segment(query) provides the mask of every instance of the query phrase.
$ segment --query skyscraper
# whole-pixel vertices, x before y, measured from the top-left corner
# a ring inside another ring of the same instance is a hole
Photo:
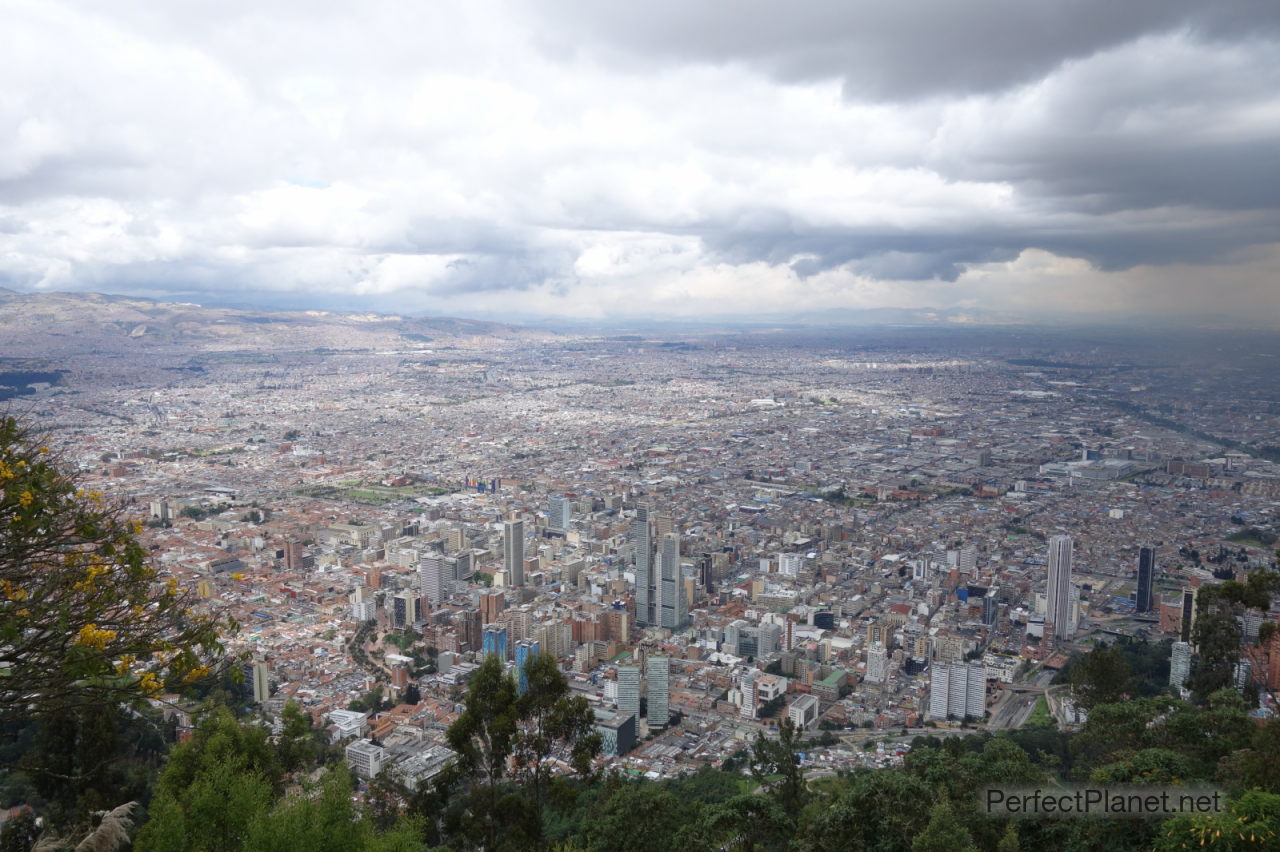
[[[647,713],[650,728],[667,726],[670,718],[670,704],[669,700],[670,682],[670,657],[655,657],[647,659]]]
[[[1191,674],[1192,656],[1190,644],[1184,641],[1177,641],[1172,644],[1171,655],[1171,664],[1169,680],[1170,685],[1181,689]]]
[[[877,643],[870,646],[867,651],[867,657],[866,680],[875,683],[884,683],[887,678],[887,653],[884,646]]]
[[[662,547],[658,562],[660,578],[659,593],[658,624],[673,631],[682,629],[687,621],[687,602],[680,562],[680,536],[675,533],[667,533],[662,538]]]
[[[270,697],[270,671],[268,663],[262,660],[258,660],[253,663],[252,671],[253,677],[253,695],[255,703],[262,704],[268,701]]]
[[[561,496],[552,496],[549,501],[548,520],[548,527],[555,530],[567,530],[571,527],[573,502],[567,497]]]
[[[619,714],[630,715],[634,721],[634,730],[637,740],[639,735],[640,701],[640,690],[641,672],[639,666],[619,666],[617,672],[618,683],[617,694],[617,705]]]
[[[934,662],[931,674],[929,709],[929,717],[937,719],[953,718],[959,720],[968,717],[982,719],[985,713],[985,666],[981,663],[940,662]]]
[[[524,585],[524,521],[517,520],[504,522],[504,567],[509,585],[518,587]]]
[[[1074,626],[1072,622],[1071,589],[1073,542],[1069,535],[1055,535],[1049,539],[1048,578],[1046,593],[1046,622],[1053,623],[1053,637],[1062,640],[1070,640],[1074,632]]]
[[[1151,611],[1153,603],[1153,586],[1155,566],[1155,550],[1150,547],[1141,547],[1139,551],[1135,603],[1135,612],[1144,613]]]
[[[421,595],[429,601],[432,607],[438,606],[447,596],[446,590],[448,586],[445,575],[444,560],[440,555],[432,555],[422,558],[418,565],[418,572]]]
[[[517,672],[517,682],[519,693],[523,694],[528,688],[528,676],[526,670],[526,665],[541,652],[541,647],[539,641],[535,639],[526,638],[518,641],[515,646],[515,661]]]
[[[989,626],[995,624],[998,616],[998,590],[992,586],[983,599],[983,612],[982,619],[983,623]]]
[[[507,630],[505,626],[498,624],[489,624],[484,626],[482,636],[482,648],[485,656],[495,656],[501,661],[505,661],[508,655],[507,650]]]
[[[657,623],[655,607],[657,597],[655,585],[655,573],[653,569],[653,547],[648,504],[638,503],[636,507],[636,517],[630,524],[628,536],[633,547],[633,560],[635,571],[636,601],[636,620],[639,625],[646,626]]]

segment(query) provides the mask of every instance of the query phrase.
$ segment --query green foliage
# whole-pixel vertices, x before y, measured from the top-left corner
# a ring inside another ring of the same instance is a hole
[[[912,841],[927,825],[930,813],[920,805],[931,801],[931,790],[926,783],[911,773],[894,771],[888,772],[868,770],[856,773],[848,790],[835,800],[807,826],[802,836],[806,848],[818,852],[842,852],[849,849],[861,849],[870,852],[903,852],[910,850]]]
[[[1096,647],[1073,667],[1070,677],[1072,695],[1078,704],[1086,710],[1091,710],[1099,704],[1118,701],[1131,690],[1131,672],[1123,652],[1117,645]]]
[[[750,768],[754,779],[774,795],[781,806],[788,812],[796,812],[803,806],[806,790],[804,775],[797,756],[802,746],[799,732],[791,718],[786,718],[779,727],[777,740],[767,738],[763,732],[759,732],[753,745]]]
[[[1226,812],[1211,816],[1195,817],[1176,817],[1165,822],[1154,847],[1159,852],[1204,848],[1215,850],[1244,850],[1273,849],[1280,845],[1280,796],[1251,790],[1232,802]]]
[[[0,418],[0,630],[0,665],[7,673],[0,681],[0,715],[57,713],[92,704],[137,702],[163,691],[165,684],[182,684],[209,672],[206,663],[221,651],[220,630],[230,625],[191,611],[192,601],[161,583],[143,545],[136,538],[142,524],[126,520],[121,509],[106,502],[100,493],[84,490],[76,479],[52,460],[52,454],[29,429],[10,416]]]
[[[416,850],[424,848],[418,838],[418,825],[407,819],[396,824],[386,833],[379,836],[373,823],[358,814],[351,798],[350,774],[344,762],[340,763],[326,774],[315,794],[288,797],[269,810],[258,811],[250,826],[244,848],[258,852],[294,852],[305,849],[309,852],[347,852],[351,850]]]
[[[457,825],[475,841],[490,849],[498,848],[500,827],[502,843],[513,848],[541,842],[543,805],[550,769],[544,758],[558,745],[568,750],[573,768],[582,777],[590,776],[601,739],[594,729],[594,717],[585,699],[571,695],[566,678],[549,655],[539,655],[526,664],[527,690],[519,695],[514,679],[506,673],[497,657],[487,657],[471,680],[464,710],[446,733],[450,745],[459,755],[459,768],[481,783],[469,793],[467,808]],[[498,788],[510,760],[522,784],[520,794]]]

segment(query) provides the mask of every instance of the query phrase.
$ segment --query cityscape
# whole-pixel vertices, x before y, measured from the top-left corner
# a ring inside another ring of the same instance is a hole
[[[6,0],[0,27],[0,852],[1165,852],[1280,849],[1280,2],[1248,0],[1010,0],[538,2]]]
[[[58,453],[94,487],[129,505],[166,578],[241,626],[228,648],[243,657],[254,702],[268,719],[293,700],[327,730],[366,779],[387,768],[420,785],[449,764],[445,732],[459,714],[469,676],[494,655],[519,679],[530,656],[550,654],[594,712],[607,766],[660,778],[727,761],[785,718],[825,739],[805,759],[828,771],[900,763],[914,734],[1019,728],[1039,709],[1067,729],[1084,720],[1056,676],[1071,655],[1120,636],[1171,642],[1172,686],[1185,686],[1196,590],[1219,576],[1272,565],[1280,485],[1273,336],[1187,332],[1180,341],[1123,329],[1050,335],[1017,328],[702,329],[680,334],[555,334],[504,327],[423,334],[379,330],[373,346],[241,349],[208,342],[192,348],[117,324],[97,326],[119,336],[114,356],[33,355],[20,365],[37,378],[15,401],[48,432]],[[1234,678],[1270,717],[1280,679],[1280,647],[1274,639],[1238,661]],[[287,331],[290,315],[219,320]],[[70,341],[92,338],[79,315],[67,314]],[[375,689],[388,706],[360,709]],[[1243,626],[1252,639],[1271,611]]]

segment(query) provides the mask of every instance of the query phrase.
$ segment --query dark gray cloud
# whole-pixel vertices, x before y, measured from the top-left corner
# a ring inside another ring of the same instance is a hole
[[[657,61],[740,63],[790,81],[838,78],[848,97],[886,100],[992,92],[1039,79],[1069,60],[1083,58],[1147,35],[1184,30],[1201,39],[1234,41],[1244,38],[1271,38],[1280,30],[1280,5],[1266,0],[1224,0],[1210,4],[1193,0],[1061,0],[1047,3],[1022,0],[921,0],[893,3],[811,0],[785,4],[761,0],[726,3],[695,3],[667,0],[639,3],[598,3],[591,0],[560,0],[551,4],[560,14],[541,19],[540,34],[548,48],[560,52],[577,50],[636,69]]]
[[[658,2],[625,4],[562,0],[537,5],[478,0],[419,8],[378,0],[357,9],[337,3],[221,4],[18,0],[0,41],[0,285],[22,288],[79,288],[256,303],[525,313],[695,312],[733,299],[741,309],[972,305],[988,300],[1064,304],[1094,284],[1178,293],[1169,303],[1191,306],[1200,267],[1245,306],[1259,297],[1242,270],[1273,270],[1280,214],[1280,3],[1176,0],[990,0],[877,3]],[[1161,285],[1159,271],[1178,268],[1178,286]]]

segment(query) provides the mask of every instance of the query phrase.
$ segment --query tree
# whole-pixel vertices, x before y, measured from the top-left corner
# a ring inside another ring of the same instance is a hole
[[[483,811],[480,817],[487,850],[497,848],[496,824],[497,786],[514,748],[517,731],[516,685],[512,677],[503,671],[502,663],[494,655],[486,657],[471,679],[463,712],[448,729],[447,738],[452,749],[458,753],[460,766],[483,781]]]
[[[923,831],[916,835],[911,844],[911,852],[977,852],[978,848],[970,834],[956,818],[949,801],[946,797],[939,797],[930,810],[930,819]]]
[[[1275,848],[1280,839],[1280,796],[1257,791],[1249,791],[1231,803],[1226,811],[1214,815],[1197,817],[1181,816],[1166,821],[1163,825],[1154,848],[1158,850],[1178,850],[1204,847],[1217,850],[1256,849]]]
[[[191,739],[175,748],[158,780],[156,794],[150,809],[150,818],[140,831],[135,844],[139,852],[201,848],[214,852],[242,849],[253,821],[270,807],[283,778],[281,770],[264,728],[240,726],[226,708],[215,708],[202,719]]]
[[[282,768],[287,772],[313,767],[319,760],[324,748],[321,731],[315,727],[311,715],[293,700],[288,700],[281,713],[282,728],[276,742],[276,748]]]
[[[571,765],[580,777],[590,777],[594,759],[600,752],[601,737],[594,729],[594,715],[586,699],[572,694],[566,678],[551,655],[543,653],[536,655],[525,663],[526,690],[516,699],[516,712],[519,722],[514,747],[514,761],[516,769],[523,777],[531,793],[534,812],[541,813],[543,791],[549,778],[549,766],[545,759],[558,743],[570,748]]]
[[[1196,597],[1196,618],[1192,633],[1192,644],[1197,648],[1198,664],[1189,681],[1192,691],[1200,702],[1211,694],[1232,684],[1235,666],[1238,661],[1241,637],[1237,619],[1248,609],[1269,610],[1272,596],[1280,591],[1280,574],[1273,571],[1258,571],[1250,574],[1246,582],[1229,581],[1201,588]]]
[[[782,808],[789,813],[797,813],[803,804],[806,792],[805,782],[797,754],[802,745],[799,730],[788,716],[778,728],[778,737],[775,741],[767,738],[762,731],[758,732],[752,749],[751,772],[756,781],[773,792]]]
[[[1070,678],[1072,694],[1078,704],[1089,712],[1098,704],[1118,702],[1130,689],[1130,668],[1121,649],[1116,644],[1096,648],[1081,659],[1072,668]]]
[[[161,582],[137,536],[142,523],[125,519],[122,508],[108,503],[101,493],[82,489],[75,477],[61,469],[40,439],[12,416],[0,418],[0,554],[0,667],[7,670],[0,682],[0,716],[60,713],[87,705],[140,701],[209,674],[210,664],[221,652],[220,629],[235,626],[192,610],[192,600],[179,592],[175,581]]]
[[[786,848],[788,841],[795,829],[795,822],[774,798],[758,795],[739,795],[723,803],[705,808],[700,819],[678,837],[673,848],[717,850],[732,849],[754,852],[758,850],[781,850]]]

